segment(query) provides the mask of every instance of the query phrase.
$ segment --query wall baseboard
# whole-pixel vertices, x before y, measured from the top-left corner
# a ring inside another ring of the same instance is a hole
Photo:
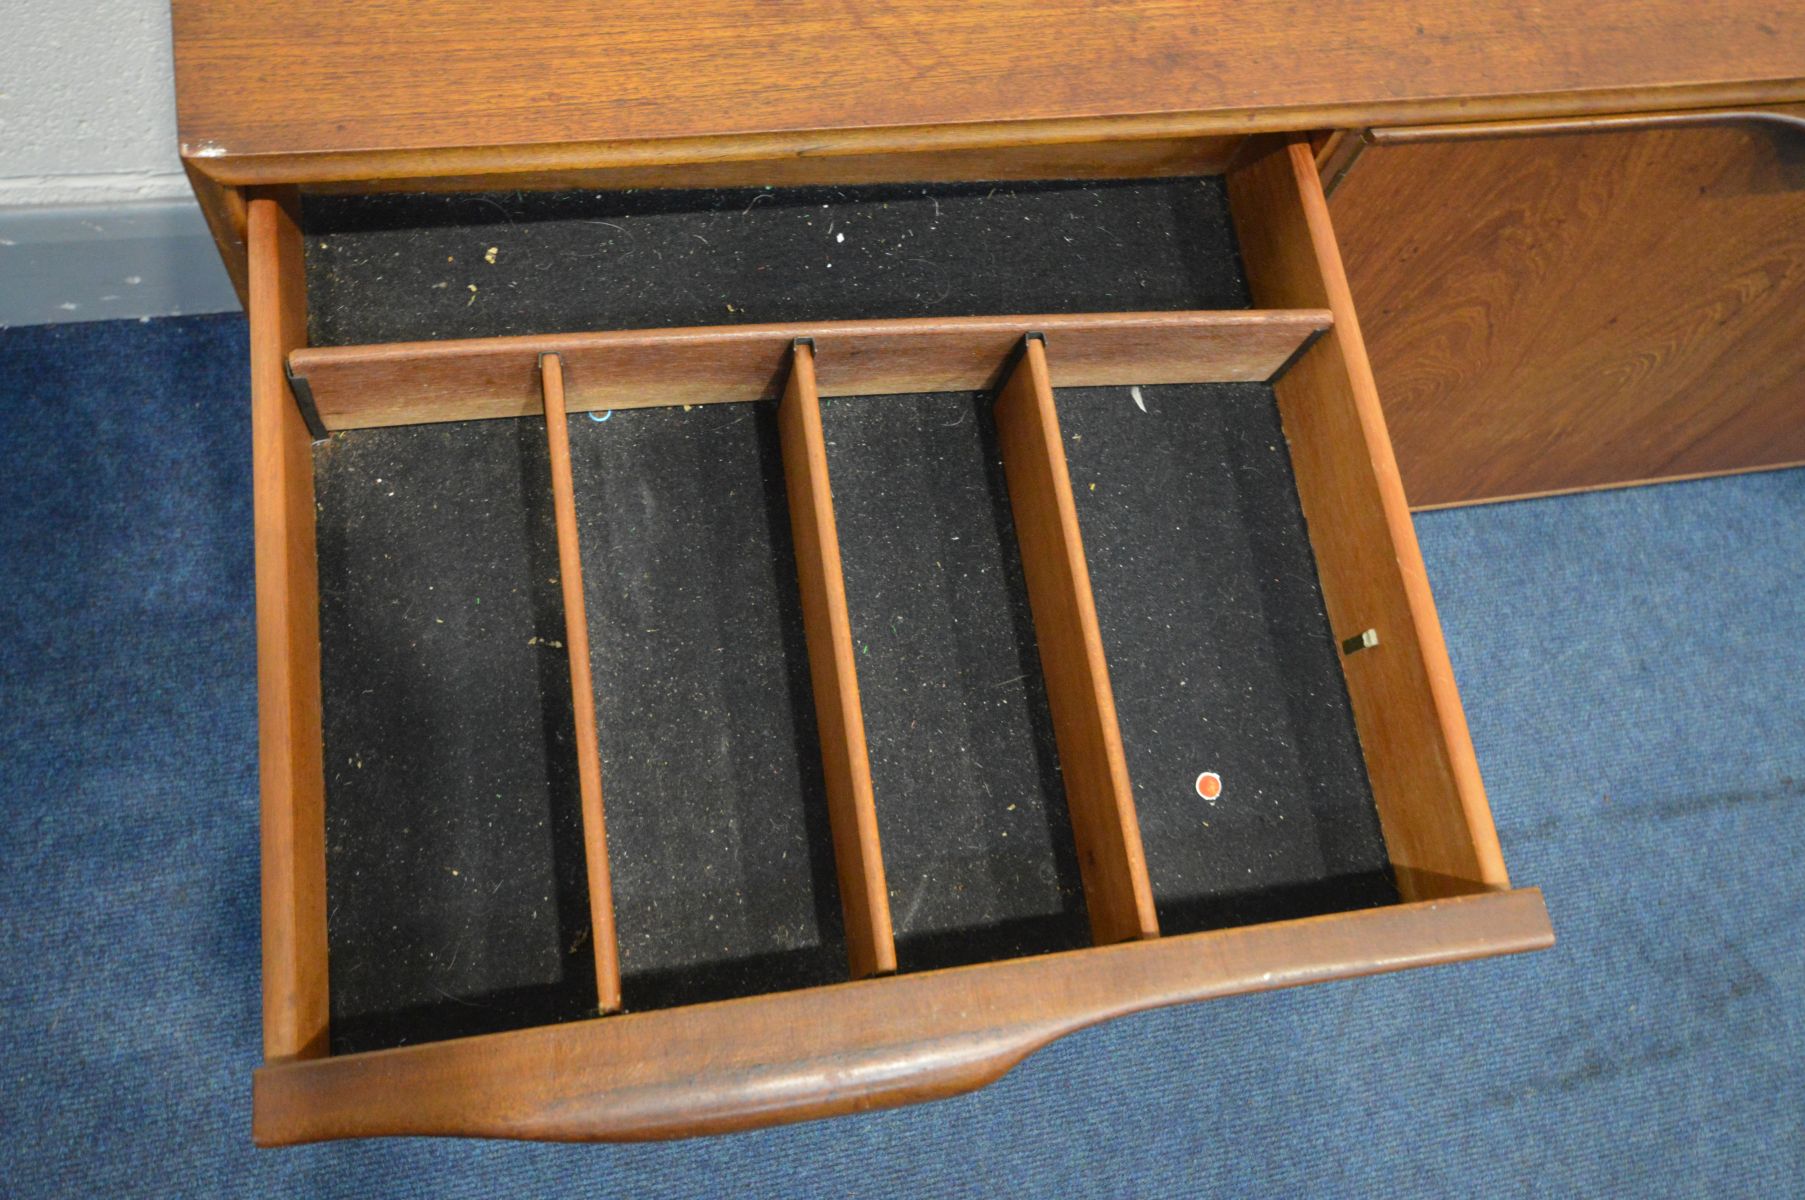
[[[235,311],[240,307],[197,205],[190,197],[62,207],[0,207],[0,327],[127,318],[139,318]]]

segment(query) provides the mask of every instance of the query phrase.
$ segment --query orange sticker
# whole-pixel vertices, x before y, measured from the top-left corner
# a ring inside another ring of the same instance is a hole
[[[1221,778],[1217,773],[1205,771],[1198,776],[1195,783],[1195,788],[1198,795],[1207,800],[1214,800],[1221,795],[1223,787]]]

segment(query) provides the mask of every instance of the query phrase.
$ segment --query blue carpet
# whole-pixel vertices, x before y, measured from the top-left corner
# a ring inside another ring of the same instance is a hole
[[[1545,888],[1560,942],[1552,952],[1142,1015],[1067,1039],[980,1094],[895,1112],[693,1143],[605,1148],[392,1140],[258,1153],[249,1144],[249,1074],[259,1055],[254,649],[244,326],[233,316],[13,329],[0,339],[0,981],[0,1192],[12,1195],[882,1195],[1797,1194],[1805,1156],[1805,470],[1426,515],[1418,524],[1513,877]]]

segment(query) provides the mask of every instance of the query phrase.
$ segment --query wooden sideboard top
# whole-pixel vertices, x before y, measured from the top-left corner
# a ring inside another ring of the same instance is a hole
[[[431,4],[386,0],[295,0],[282,4],[173,0],[181,149],[192,168],[228,185],[497,172],[578,162],[597,165],[961,147],[1365,124],[1616,112],[1805,99],[1805,8],[1750,0],[1364,0],[952,0],[726,0]]]

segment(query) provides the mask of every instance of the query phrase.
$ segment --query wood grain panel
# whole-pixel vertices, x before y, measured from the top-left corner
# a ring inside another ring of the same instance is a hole
[[[856,669],[811,346],[798,343],[778,411],[779,433],[824,771],[824,779],[852,977],[859,978],[896,972],[897,961]]]
[[[1805,447],[1805,138],[1746,125],[1371,147],[1337,190],[1334,207],[1408,497],[1416,506],[1437,506],[1803,462]]]
[[[955,1094],[988,1083],[1055,1038],[1105,1019],[1148,1008],[1547,947],[1554,940],[1540,892],[1526,889],[1210,932],[492,1035],[261,1069],[253,1082],[253,1133],[260,1145],[386,1135],[498,1136],[573,1141],[653,1139],[718,1133],[898,1105]]]
[[[306,319],[301,240],[291,197],[253,199],[247,214],[249,328],[257,642],[263,982],[263,1040],[265,1061],[318,1056],[327,1052],[329,1019],[318,587],[311,438],[289,390],[283,367],[289,351],[305,344]]]
[[[617,1012],[622,1004],[618,946],[606,835],[600,765],[601,761],[590,656],[589,632],[561,365],[556,354],[542,359],[543,407],[547,438],[572,699],[575,753],[577,761],[585,861],[599,1012]]]
[[[790,135],[784,156],[823,151],[823,131],[1027,122],[1057,123],[1158,113],[1209,116],[1216,132],[1251,132],[1260,116],[1299,128],[1336,126],[1357,109],[1377,123],[1534,113],[1497,111],[1513,97],[1537,96],[1576,111],[1737,103],[1736,97],[1661,102],[1663,91],[1717,98],[1739,85],[1799,83],[1805,9],[1745,0],[1700,6],[1693,0],[1468,0],[1452,5],[1431,0],[1317,0],[1303,25],[1294,0],[984,0],[921,0],[885,6],[806,0],[775,10],[759,0],[639,0],[423,5],[397,0],[298,0],[278,6],[222,0],[175,0],[173,18],[179,121],[184,154],[203,163],[263,156],[467,147],[574,146],[596,166],[648,140]],[[557,42],[557,71],[540,69],[548,35]],[[1040,140],[1085,140],[1065,126]],[[413,174],[459,174],[446,163]],[[1332,49],[1310,31],[1332,31]]]
[[[1275,145],[1228,176],[1230,202],[1253,294],[1260,304],[1327,304],[1335,323],[1275,386],[1333,634],[1339,643],[1375,628],[1379,645],[1344,656],[1344,674],[1383,829],[1401,894],[1411,900],[1509,885],[1503,860],[1344,273],[1309,143],[1297,140]]]
[[[553,352],[563,359],[570,411],[775,399],[788,373],[791,346],[798,337],[813,338],[820,396],[899,394],[983,390],[994,387],[1024,332],[1037,331],[1058,342],[1062,387],[1267,379],[1331,319],[1321,309],[1291,312],[1189,312],[906,319],[711,327],[320,348],[299,351],[290,362],[295,375],[307,381],[325,426],[332,429],[530,415],[539,411],[538,356]]]
[[[997,434],[1058,752],[1060,769],[1094,940],[1101,944],[1158,936],[1158,925],[1095,607],[1048,370],[1046,346],[1030,337],[994,406]]]

